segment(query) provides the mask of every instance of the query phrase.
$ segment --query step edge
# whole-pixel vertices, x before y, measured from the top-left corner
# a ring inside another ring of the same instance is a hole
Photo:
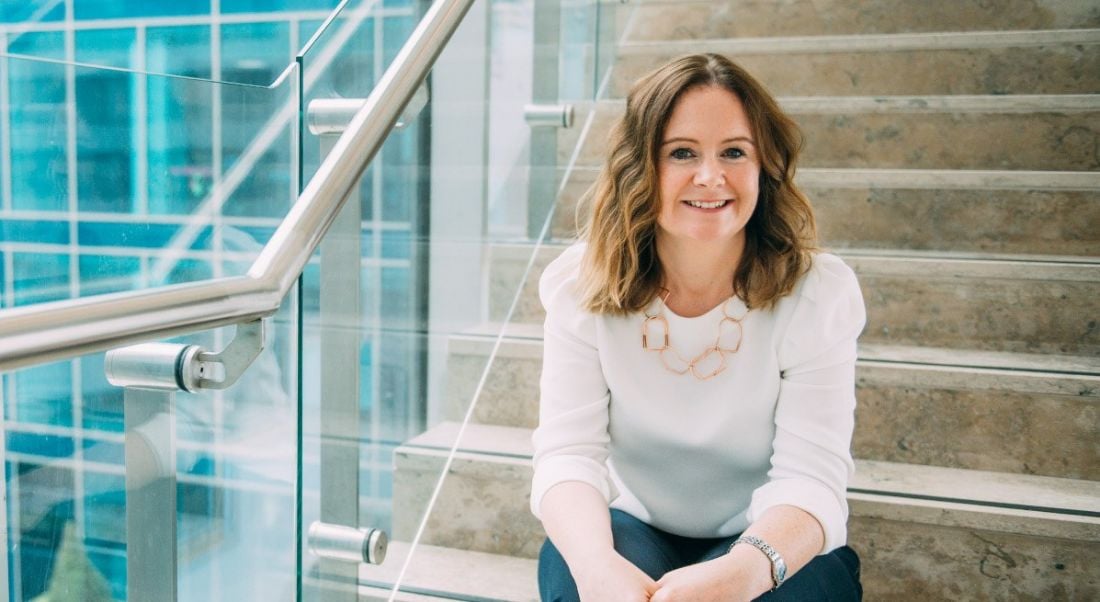
[[[946,526],[961,526],[1008,533],[1090,541],[1100,540],[1100,512],[1088,509],[1026,506],[1013,500],[999,502],[981,498],[971,499],[915,494],[900,495],[896,491],[850,487],[846,494],[851,509],[850,516],[860,518],[884,518],[909,522]],[[531,468],[529,460],[513,458],[489,458],[490,453],[470,453],[463,454],[461,460],[484,467],[492,463],[505,463],[515,469],[510,478],[528,482]],[[447,456],[443,450],[415,449],[417,460],[443,462]],[[465,468],[451,464],[450,474],[461,474]],[[1057,479],[1053,477],[1032,477],[1036,478]],[[399,463],[396,468],[399,472],[402,467]],[[857,467],[863,462],[857,459]],[[933,468],[944,470],[963,470]]]
[[[935,32],[876,34],[859,34],[706,39],[705,43],[709,51],[724,54],[774,54],[819,53],[987,49],[1100,44],[1100,28],[1081,28],[1076,29],[1014,30],[955,32]],[[616,56],[620,58],[658,54],[679,54],[697,52],[702,42],[697,39],[650,41],[625,41],[616,47]]]
[[[920,95],[778,96],[776,100],[784,111],[792,115],[815,114],[875,114],[879,113],[924,114],[956,113],[1013,114],[1019,113],[1044,115],[1100,111],[1100,94],[996,94]],[[605,117],[619,117],[625,109],[625,98],[611,98],[597,101],[586,101],[573,104],[578,111],[586,112],[594,108]]]
[[[867,488],[858,484],[878,478],[891,483],[890,477],[899,473],[914,472],[930,481],[964,481],[977,487],[986,484],[1003,486],[1006,482],[1020,489],[1031,489],[1051,492],[1055,495],[1069,495],[1089,502],[1089,506],[1080,505],[1063,509],[1093,517],[1100,521],[1100,481],[1008,473],[871,460],[856,459],[856,475],[864,475],[853,480],[848,487],[865,493],[869,491],[884,495],[907,495],[912,493],[884,487]],[[499,452],[493,448],[501,438],[514,439],[517,432],[532,433],[532,429],[491,425],[469,424],[465,436],[479,440],[481,449],[458,446],[459,451],[469,460],[490,456],[494,462],[511,463],[529,467],[532,454],[529,435],[522,438],[527,444],[523,450],[505,440],[506,449]],[[395,454],[421,454],[445,458],[451,449],[432,444],[426,445],[416,444],[414,439],[395,450]],[[965,498],[944,497],[956,501],[989,504],[1017,504],[1016,500],[971,494]],[[434,429],[450,432],[457,431],[458,422],[444,422]],[[926,493],[919,495],[934,496]]]

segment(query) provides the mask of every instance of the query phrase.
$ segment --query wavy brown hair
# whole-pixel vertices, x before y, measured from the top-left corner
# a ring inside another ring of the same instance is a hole
[[[609,156],[600,174],[581,202],[592,209],[580,236],[588,242],[583,263],[583,296],[585,308],[597,313],[624,314],[642,310],[659,292],[662,276],[655,243],[660,204],[657,158],[671,113],[685,90],[716,85],[731,92],[741,101],[748,118],[761,162],[757,207],[746,226],[746,247],[733,278],[734,291],[752,308],[769,308],[792,290],[798,278],[808,270],[816,243],[816,226],[808,199],[794,184],[795,165],[802,143],[800,130],[759,82],[728,58],[715,54],[698,54],[678,58],[638,80],[628,94],[625,113],[611,134]]]

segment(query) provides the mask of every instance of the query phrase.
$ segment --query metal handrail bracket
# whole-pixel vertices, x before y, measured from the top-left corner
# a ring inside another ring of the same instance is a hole
[[[433,3],[317,171],[245,276],[233,277],[0,310],[0,372],[140,342],[247,321],[273,314],[302,272],[353,187],[379,149],[474,0],[438,0]]]

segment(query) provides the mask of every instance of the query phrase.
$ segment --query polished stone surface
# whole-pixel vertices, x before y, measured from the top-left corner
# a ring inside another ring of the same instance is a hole
[[[1100,191],[1058,190],[958,190],[903,188],[807,188],[806,192],[814,208],[822,244],[826,248],[846,248],[953,251],[1015,254],[1088,255],[1100,248]]]
[[[1100,480],[1100,390],[1083,391],[1077,396],[1026,393],[1008,390],[937,386],[912,379],[909,386],[875,382],[875,369],[858,369],[856,425],[852,446],[856,457],[895,462],[1096,480]]]
[[[1068,94],[1100,92],[1100,51],[1093,45],[1053,45],[1010,48],[932,49],[860,52],[736,54],[731,57],[756,77],[775,95],[819,96],[872,95],[1009,94]],[[614,97],[624,97],[631,84],[644,74],[682,53],[680,49],[667,53],[657,52],[621,57],[614,68],[612,88]]]
[[[531,473],[529,461],[519,462],[508,458],[499,461],[483,456],[456,457],[444,480],[437,504],[429,515],[422,541],[433,545],[534,559],[545,536],[541,524],[530,512],[528,507]],[[395,454],[393,527],[395,539],[412,540],[423,517],[425,509],[439,478],[444,458],[443,454],[399,449]]]
[[[533,428],[538,424],[538,382],[541,371],[541,358],[522,358],[499,356],[494,359],[482,390],[477,398],[472,419],[477,423]],[[462,420],[474,399],[476,390],[486,363],[486,356],[464,354],[459,355],[452,353],[448,356],[447,419]],[[537,348],[541,353],[541,344]]]
[[[634,27],[628,32],[629,40],[647,40],[840,34],[923,32],[940,31],[1048,29],[1100,27],[1100,12],[1095,5],[1079,0],[941,0],[930,2],[913,2],[909,0],[878,0],[871,2],[860,0],[719,0],[703,2],[689,0],[674,3],[666,2],[640,7]]]
[[[1100,282],[1067,282],[1061,281],[961,278],[933,272],[922,278],[861,274],[857,269],[869,317],[861,339],[865,343],[916,345],[1021,352],[1091,355],[1100,353],[1100,323],[1097,316],[1097,301],[1100,297]]]
[[[866,600],[1033,600],[1056,601],[1092,600],[1100,598],[1100,576],[1095,569],[1100,561],[1100,546],[1093,542],[1031,537],[986,530],[954,528],[854,516],[849,522],[849,542],[862,558],[862,579]]]
[[[1100,169],[1100,112],[1030,114],[996,113],[920,113],[916,114],[894,113],[840,115],[803,114],[794,116],[804,133],[806,143],[801,162],[804,166],[839,167],[900,167],[910,169],[978,169],[1084,171]]]

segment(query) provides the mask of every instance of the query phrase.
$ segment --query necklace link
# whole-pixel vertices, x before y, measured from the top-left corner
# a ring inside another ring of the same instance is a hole
[[[663,312],[667,309],[667,299],[672,293],[668,292],[664,297],[659,297],[662,306],[659,313],[650,315],[647,311],[642,326],[642,348],[646,351],[657,352],[661,362],[665,369],[677,375],[683,375],[689,372],[698,380],[703,381],[715,377],[727,368],[727,354],[733,354],[739,351],[743,338],[743,327],[742,322],[745,316],[738,318],[729,315],[727,308],[733,297],[725,301],[721,307],[723,316],[718,323],[716,341],[690,360],[685,358],[673,348],[670,342],[670,325]],[[708,372],[702,372],[703,363],[713,363],[712,356],[717,355],[717,366]],[[736,333],[736,342],[728,346],[723,346],[723,342],[732,342],[723,339],[723,335],[728,333]],[[669,354],[676,363],[676,366],[670,364]],[[658,346],[650,344],[657,341],[662,343]],[[734,326],[725,327],[726,323]]]

